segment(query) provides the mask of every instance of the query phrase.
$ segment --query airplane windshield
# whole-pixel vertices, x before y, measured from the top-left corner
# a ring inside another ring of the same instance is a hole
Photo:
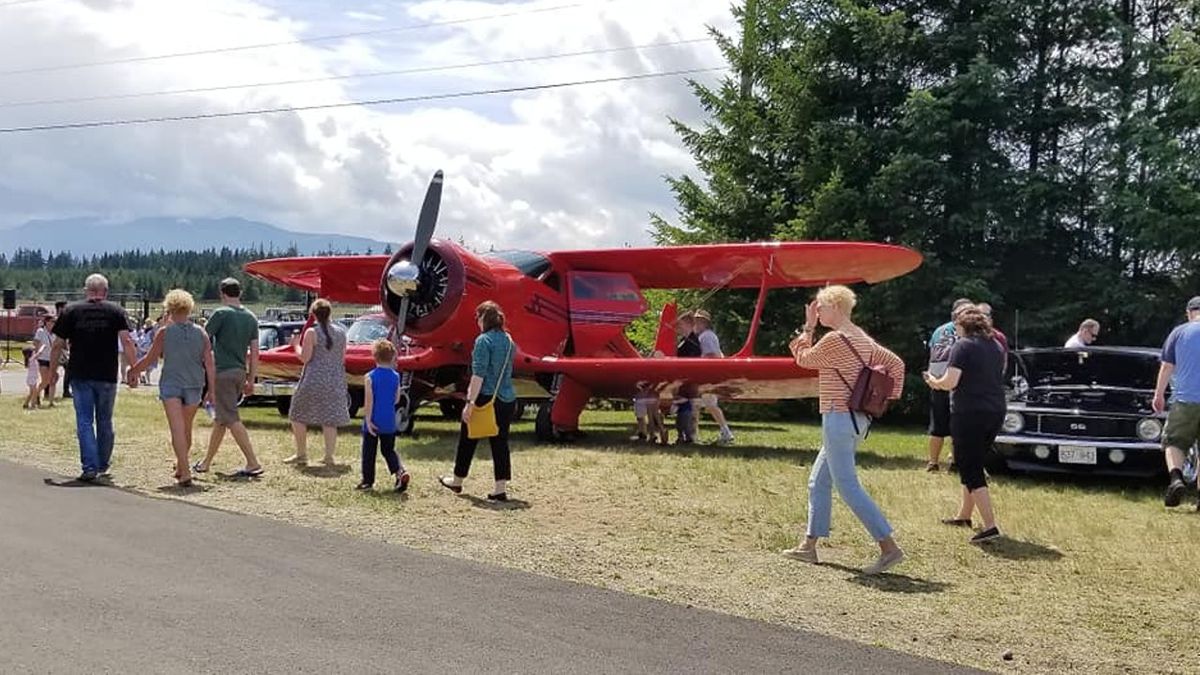
[[[384,318],[360,318],[351,325],[347,332],[347,343],[352,344],[369,344],[379,339],[388,337],[390,330],[390,325]]]
[[[488,253],[486,257],[507,262],[515,267],[527,276],[536,279],[552,268],[548,258],[538,253],[516,250],[506,250]]]

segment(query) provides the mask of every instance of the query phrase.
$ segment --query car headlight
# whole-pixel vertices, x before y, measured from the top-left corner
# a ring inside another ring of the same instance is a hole
[[[1018,433],[1024,429],[1025,424],[1025,420],[1022,414],[1015,412],[1008,412],[1005,416],[1002,425],[1003,432],[1010,434]]]
[[[1145,441],[1157,441],[1161,436],[1163,429],[1161,421],[1151,418],[1147,418],[1139,421],[1136,429],[1138,437]]]

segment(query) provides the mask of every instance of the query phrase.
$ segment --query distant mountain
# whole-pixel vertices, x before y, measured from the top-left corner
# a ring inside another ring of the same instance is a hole
[[[200,250],[225,247],[233,249],[260,248],[282,252],[294,244],[301,254],[312,254],[324,251],[381,252],[387,244],[366,238],[333,234],[316,234],[293,232],[265,223],[236,218],[188,218],[152,217],[123,222],[112,222],[94,218],[78,218],[55,220],[35,220],[13,228],[0,230],[0,252],[10,255],[17,249],[40,249],[44,255],[65,251],[81,256],[130,250]]]

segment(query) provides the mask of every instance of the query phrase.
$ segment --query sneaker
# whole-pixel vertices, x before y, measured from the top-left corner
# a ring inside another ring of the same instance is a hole
[[[1164,504],[1168,507],[1175,507],[1180,504],[1187,489],[1186,485],[1181,479],[1175,479],[1170,482],[1164,497]]]
[[[888,553],[882,553],[876,561],[876,562],[863,569],[862,573],[866,575],[878,575],[883,573],[902,562],[906,556],[902,549],[898,549]]]
[[[97,477],[97,473],[93,471],[83,471],[77,479],[78,482],[90,483],[95,481]]]
[[[396,479],[395,490],[398,493],[405,493],[411,478],[410,474],[406,471],[400,474]]]
[[[804,562],[812,564],[819,564],[818,554],[816,548],[808,548],[803,545],[798,546],[783,551],[782,554],[787,557]]]
[[[926,468],[926,472],[933,473],[938,473],[940,470],[938,463],[932,462],[928,462]]]
[[[724,446],[733,444],[735,439],[732,434],[728,435],[722,435],[717,438],[716,444]]]
[[[980,531],[970,538],[970,543],[974,544],[978,544],[994,540],[1000,537],[1001,533],[997,527],[993,527],[988,529]]]
[[[361,482],[356,485],[354,489],[358,491],[368,491],[373,489],[373,484],[369,483]]]

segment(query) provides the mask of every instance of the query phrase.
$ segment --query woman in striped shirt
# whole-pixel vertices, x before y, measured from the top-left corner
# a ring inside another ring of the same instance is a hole
[[[814,301],[807,306],[803,331],[792,341],[790,348],[799,366],[819,373],[819,408],[822,414],[822,446],[810,472],[809,487],[809,510],[806,539],[802,544],[785,552],[789,557],[818,564],[817,539],[830,536],[832,490],[835,486],[839,494],[880,547],[879,559],[862,571],[867,574],[880,574],[901,562],[906,555],[892,537],[893,529],[875,503],[862,487],[856,474],[855,455],[859,442],[865,437],[872,420],[863,413],[850,411],[848,406],[851,390],[865,362],[874,365],[882,365],[895,384],[890,398],[899,398],[903,384],[904,364],[894,353],[879,345],[850,319],[857,296],[846,286],[830,286],[819,291]],[[823,326],[833,329],[814,345],[813,335],[818,319]]]

